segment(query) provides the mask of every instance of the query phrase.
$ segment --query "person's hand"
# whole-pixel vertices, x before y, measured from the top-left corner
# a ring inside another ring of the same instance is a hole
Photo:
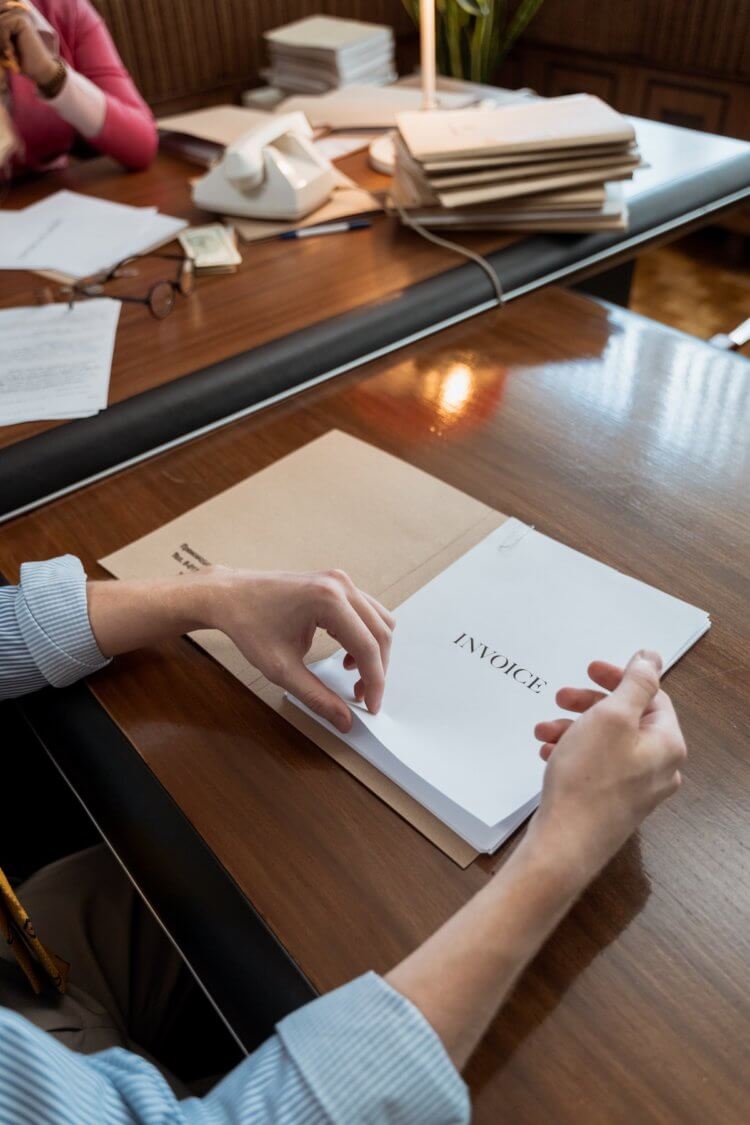
[[[15,58],[22,73],[39,85],[44,86],[53,79],[57,71],[57,62],[45,45],[37,31],[28,8],[16,0],[0,0],[0,58],[9,59]]]
[[[240,571],[216,567],[210,570],[211,606],[209,613],[210,624],[226,633],[253,665],[274,683],[291,692],[308,707],[344,732],[352,726],[351,709],[306,667],[303,660],[311,645],[317,628],[323,629],[346,650],[345,666],[350,670],[356,667],[360,677],[355,686],[355,698],[364,701],[371,712],[377,712],[381,704],[395,621],[387,609],[372,597],[357,588],[343,571],[301,573]]]
[[[534,734],[543,744],[540,754],[548,762],[539,809],[530,830],[544,845],[565,855],[586,880],[599,870],[657,805],[676,791],[681,781],[679,770],[687,756],[685,744],[671,700],[659,687],[660,657],[643,651],[632,658],[625,670],[603,662],[593,662],[588,669],[591,679],[602,690],[562,688],[555,699],[561,708],[581,714],[577,720],[562,718],[537,724]]]

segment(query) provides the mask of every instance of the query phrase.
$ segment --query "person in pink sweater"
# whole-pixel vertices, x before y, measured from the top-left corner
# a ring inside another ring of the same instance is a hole
[[[124,67],[103,20],[87,0],[0,0],[0,105],[4,103],[18,138],[11,172],[48,170],[61,164],[79,137],[103,154],[109,155],[131,170],[144,169],[155,157],[158,141],[155,120]]]

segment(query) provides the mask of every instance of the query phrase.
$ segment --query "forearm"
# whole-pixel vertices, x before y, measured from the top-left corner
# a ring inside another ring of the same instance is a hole
[[[436,1031],[457,1068],[463,1067],[519,976],[581,892],[589,876],[566,865],[557,851],[545,848],[532,830],[491,882],[418,949],[389,973],[385,980],[415,1004]]]
[[[152,113],[139,93],[121,60],[105,24],[89,5],[80,14],[73,62],[75,69],[101,92],[102,98],[100,125],[97,131],[84,133],[90,143],[103,153],[119,161],[126,167],[134,169],[145,168],[155,157],[158,145],[157,129]]]
[[[119,581],[94,581],[87,584],[88,610],[92,631],[103,654],[110,657],[199,629],[214,627],[214,607],[221,581],[209,570],[199,575],[172,578]]]

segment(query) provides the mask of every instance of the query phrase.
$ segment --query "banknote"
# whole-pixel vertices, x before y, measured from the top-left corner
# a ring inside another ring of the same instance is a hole
[[[236,245],[234,232],[219,222],[202,226],[187,228],[178,235],[179,241],[185,252],[193,260],[196,273],[234,272],[242,260]]]

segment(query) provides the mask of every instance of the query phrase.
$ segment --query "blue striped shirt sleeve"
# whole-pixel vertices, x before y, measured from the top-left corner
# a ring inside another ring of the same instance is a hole
[[[0,587],[0,699],[19,696],[50,684],[59,687],[67,685],[109,663],[99,649],[92,632],[88,614],[85,573],[79,559],[68,555],[46,561],[22,564],[19,586]]]
[[[140,1056],[119,1048],[88,1056],[75,1054],[16,1014],[0,1009],[0,1118],[20,1125],[128,1123],[143,1125],[289,1125],[357,1125],[466,1125],[471,1111],[466,1087],[432,1028],[413,1005],[372,972],[315,1001],[282,1020],[272,1038],[239,1065],[205,1097],[178,1101],[159,1071]]]

